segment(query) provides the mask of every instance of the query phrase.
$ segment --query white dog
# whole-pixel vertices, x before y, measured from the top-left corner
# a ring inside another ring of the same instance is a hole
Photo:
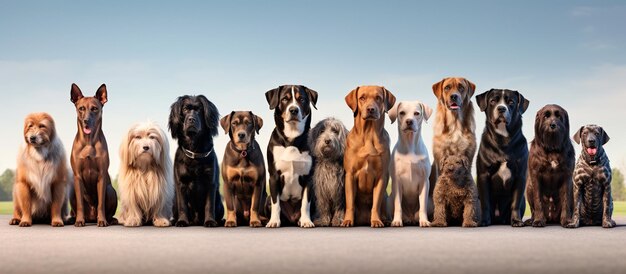
[[[418,224],[422,227],[429,226],[428,215],[428,210],[432,210],[428,205],[429,181],[431,166],[427,149],[421,137],[421,124],[429,119],[432,113],[432,109],[426,105],[417,101],[408,102],[404,101],[396,104],[388,113],[392,123],[398,120],[398,133],[399,137],[391,155],[390,170],[392,181],[391,207],[393,214],[392,226],[397,227],[408,225]]]
[[[174,196],[174,187],[172,162],[169,153],[170,149],[167,137],[162,129],[154,123],[148,122],[132,126],[122,142],[120,150],[121,161],[118,181],[121,203],[120,223],[128,227],[138,226],[151,221],[154,226],[165,227],[171,225],[169,220],[172,216],[172,208]]]

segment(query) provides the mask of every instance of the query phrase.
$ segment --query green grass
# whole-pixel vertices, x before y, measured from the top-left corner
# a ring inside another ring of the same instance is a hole
[[[0,202],[0,215],[12,215],[13,213],[13,203],[10,201],[2,201],[4,202]]]

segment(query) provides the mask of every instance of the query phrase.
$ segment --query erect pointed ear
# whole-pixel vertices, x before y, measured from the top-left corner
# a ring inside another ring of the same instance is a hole
[[[351,109],[352,110],[355,117],[356,117],[358,110],[358,93],[359,87],[357,87],[348,94],[345,98],[345,100],[347,104]]]
[[[584,126],[583,126],[574,134],[573,139],[577,144],[580,144],[581,140],[581,135],[584,128]]]
[[[519,107],[518,105],[521,114],[523,114],[527,109],[529,105],[529,100],[525,99],[525,97],[520,93],[516,91],[518,94],[518,101]]]
[[[432,87],[434,95],[439,99],[441,99],[441,97],[443,90],[443,84],[446,79],[447,78],[445,78],[440,81],[434,84],[433,85]]]
[[[311,103],[315,109],[317,109],[316,105],[318,98],[318,93],[315,91],[304,86],[302,86],[310,99]]]
[[[385,113],[386,112],[388,112],[394,105],[396,101],[396,97],[388,90],[386,88],[382,87],[384,91]]]
[[[477,104],[482,112],[483,112],[487,109],[488,103],[487,101],[489,93],[495,89],[491,89],[487,91],[476,96],[476,100]]]
[[[424,121],[429,121],[427,120],[431,117],[432,113],[433,110],[427,105],[423,103],[420,103],[420,104],[422,108],[423,113]]]
[[[229,134],[230,130],[231,122],[231,117],[233,116],[234,112],[233,110],[230,114],[225,116],[220,119],[220,126],[224,129],[225,133],[225,134]]]
[[[283,86],[278,86],[280,87],[267,91],[265,94],[265,96],[270,108],[270,110],[272,110],[278,107],[280,100],[279,101],[280,92]]]
[[[263,125],[263,119],[260,117],[256,115],[255,115],[251,112],[249,113],[252,115],[254,123],[254,127],[257,134],[259,134],[259,132]]]
[[[72,103],[76,104],[77,101],[84,97],[81,90],[80,89],[75,83],[72,83],[71,88],[71,98],[70,98]]]
[[[393,106],[388,112],[388,114],[392,125],[396,120],[397,118],[398,110],[399,106],[403,103],[401,102],[399,102]]]
[[[108,101],[107,96],[107,92],[106,85],[104,84],[102,84],[98,89],[95,96],[101,103],[103,105]]]
[[[466,83],[469,89],[468,92],[468,96],[470,99],[473,95],[475,91],[476,86],[475,85],[475,84],[466,79],[463,80],[466,82]]]
[[[602,143],[603,141],[602,145],[606,144],[610,139],[610,138],[605,130],[601,127],[600,128],[602,135]]]

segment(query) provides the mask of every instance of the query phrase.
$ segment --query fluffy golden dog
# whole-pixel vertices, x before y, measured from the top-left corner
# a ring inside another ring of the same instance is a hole
[[[13,190],[14,214],[10,224],[28,228],[34,222],[49,223],[56,228],[64,225],[63,220],[67,206],[67,199],[66,190],[68,183],[68,168],[65,150],[60,140],[57,136],[53,118],[48,113],[32,113],[26,117],[23,131],[25,143],[20,148],[17,160],[16,180]]]
[[[174,196],[174,187],[172,162],[169,155],[170,148],[167,137],[162,129],[154,123],[148,122],[135,125],[130,128],[126,136],[122,141],[120,152],[121,164],[118,181],[121,200],[120,222],[125,226],[139,226],[151,222],[154,226],[165,227],[169,226],[172,215],[172,208]]]

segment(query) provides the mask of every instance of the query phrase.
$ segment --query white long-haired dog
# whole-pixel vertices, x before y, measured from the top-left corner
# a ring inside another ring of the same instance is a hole
[[[157,124],[150,122],[133,125],[129,130],[120,147],[120,155],[121,161],[118,181],[121,204],[120,222],[125,226],[140,226],[145,223],[152,222],[154,226],[165,227],[171,225],[169,220],[172,216],[172,207],[174,196],[174,187],[172,162],[169,153],[169,143],[164,131]]]

